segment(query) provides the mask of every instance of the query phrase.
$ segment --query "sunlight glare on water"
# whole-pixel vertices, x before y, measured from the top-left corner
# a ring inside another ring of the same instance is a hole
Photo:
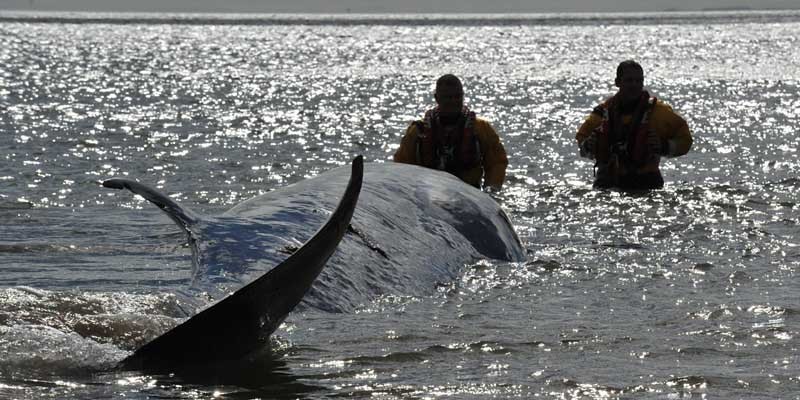
[[[798,360],[798,223],[800,96],[799,18],[795,14],[733,15],[662,20],[660,16],[580,17],[542,21],[343,23],[62,23],[0,22],[0,200],[2,266],[0,299],[0,396],[19,398],[63,397],[200,398],[218,397],[489,398],[790,398],[800,391]],[[494,124],[511,159],[505,186],[497,196],[513,223],[529,255],[522,263],[478,262],[467,266],[457,282],[429,282],[438,290],[428,298],[392,293],[344,314],[308,309],[292,314],[272,339],[273,364],[250,369],[246,380],[227,385],[107,371],[111,366],[147,338],[156,336],[193,312],[176,292],[188,286],[193,272],[183,233],[143,199],[107,191],[98,182],[117,175],[150,184],[197,212],[216,214],[242,201],[346,164],[358,153],[375,162],[388,162],[408,124],[432,105],[434,79],[448,71],[463,77],[468,106]],[[614,92],[613,73],[618,61],[635,57],[645,67],[645,86],[687,119],[696,141],[687,156],[662,162],[666,188],[645,194],[592,190],[593,162],[578,158],[574,137],[578,125],[597,103]]]

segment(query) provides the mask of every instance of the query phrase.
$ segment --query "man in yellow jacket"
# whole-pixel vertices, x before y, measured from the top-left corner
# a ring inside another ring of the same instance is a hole
[[[619,64],[616,74],[615,84],[619,89],[615,95],[596,107],[578,130],[576,137],[579,147],[580,155],[596,161],[595,179],[594,186],[598,188],[641,189],[658,189],[663,187],[664,182],[659,167],[661,157],[675,157],[685,155],[691,147],[693,141],[687,122],[667,104],[651,96],[643,87],[643,70],[640,64],[630,59]]]
[[[484,187],[490,190],[499,190],[503,183],[508,162],[506,152],[496,132],[487,121],[476,117],[474,113],[464,106],[464,94],[462,82],[455,75],[447,74],[437,80],[434,96],[437,104],[435,108],[427,111],[423,119],[410,124],[394,157],[395,162],[413,164],[449,172],[469,184],[478,188]]]

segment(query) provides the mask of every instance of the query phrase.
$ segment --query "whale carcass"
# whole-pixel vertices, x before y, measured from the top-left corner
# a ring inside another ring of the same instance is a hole
[[[524,259],[524,251],[507,216],[493,198],[448,174],[415,166],[395,163],[363,163],[359,156],[350,168],[342,167],[245,201],[218,216],[203,216],[180,205],[153,189],[130,180],[114,179],[103,182],[106,187],[131,190],[157,205],[186,232],[193,254],[192,290],[211,298],[211,305],[171,330],[138,349],[121,363],[124,368],[153,369],[240,357],[261,346],[295,306],[338,312],[346,312],[381,295],[425,295],[434,292],[437,284],[454,280],[466,264],[482,259],[520,261]]]

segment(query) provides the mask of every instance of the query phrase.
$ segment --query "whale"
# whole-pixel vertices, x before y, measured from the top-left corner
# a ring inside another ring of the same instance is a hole
[[[454,281],[467,265],[483,259],[516,262],[525,260],[525,252],[510,220],[498,202],[488,194],[463,182],[452,174],[407,164],[374,162],[365,164],[359,155],[351,163],[244,201],[216,216],[202,215],[172,200],[165,194],[142,183],[127,179],[113,178],[102,182],[106,188],[129,190],[159,207],[185,232],[192,252],[192,277],[188,290],[197,300],[188,319],[139,348],[119,363],[119,368],[157,371],[243,357],[264,347],[273,333],[291,311],[307,309],[345,313],[385,295],[422,296],[434,294],[439,286]]]

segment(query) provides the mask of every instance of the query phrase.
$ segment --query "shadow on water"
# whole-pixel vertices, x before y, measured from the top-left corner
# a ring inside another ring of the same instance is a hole
[[[286,362],[281,360],[282,354],[267,347],[242,359],[219,361],[182,367],[171,371],[158,371],[150,376],[150,371],[131,371],[117,372],[115,378],[119,380],[143,380],[139,374],[143,372],[148,374],[144,380],[153,382],[155,395],[163,395],[177,391],[182,392],[189,390],[212,393],[225,398],[268,398],[275,399],[303,397],[308,394],[327,389],[320,386],[310,385],[300,381],[301,377],[292,373]]]

